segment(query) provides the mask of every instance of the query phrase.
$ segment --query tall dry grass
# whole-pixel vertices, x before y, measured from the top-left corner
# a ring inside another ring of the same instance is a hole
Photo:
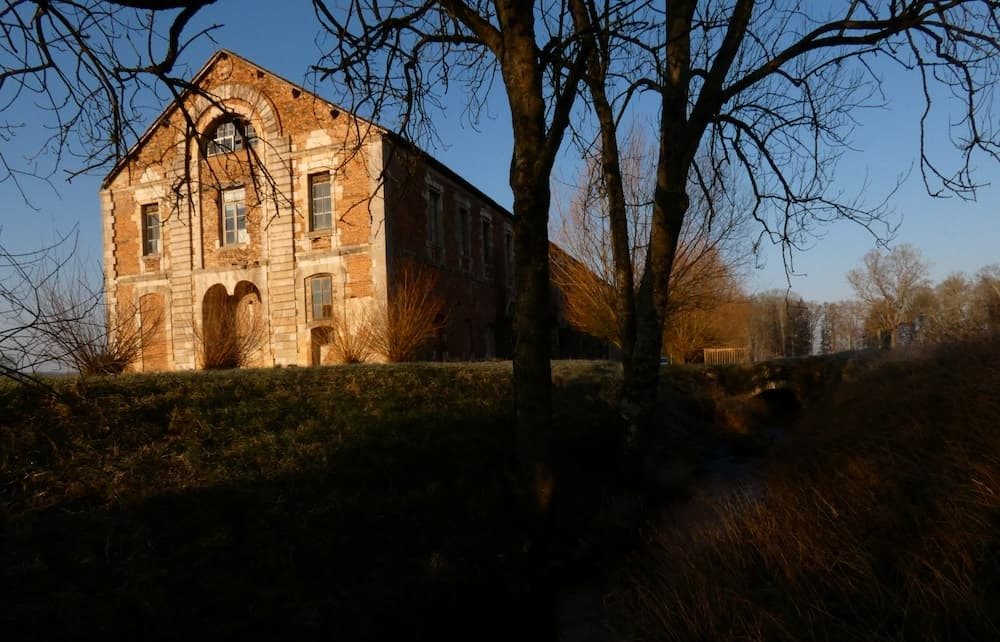
[[[657,529],[648,546],[634,556],[610,602],[619,640],[1000,640],[1000,402],[1000,343],[995,340],[936,349],[931,352],[887,359],[868,366],[823,403],[808,409],[793,435],[776,448],[757,488],[716,498],[711,519],[669,523]]]
[[[390,362],[405,362],[414,361],[424,355],[446,323],[445,301],[438,289],[438,279],[436,273],[430,269],[417,264],[407,263],[400,268],[397,279],[390,286],[387,301],[376,301],[370,323],[369,340],[372,351],[383,356]]]

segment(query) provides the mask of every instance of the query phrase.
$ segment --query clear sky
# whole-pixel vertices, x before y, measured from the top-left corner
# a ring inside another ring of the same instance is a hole
[[[1000,168],[982,158],[978,180],[998,185],[983,189],[976,204],[952,199],[932,199],[926,194],[917,171],[917,120],[921,104],[916,85],[897,72],[886,74],[887,109],[860,112],[853,147],[842,159],[837,179],[844,192],[856,193],[867,177],[873,200],[887,194],[897,175],[914,171],[889,204],[903,219],[893,243],[909,243],[921,249],[930,261],[935,281],[956,270],[972,273],[986,264],[1000,262]],[[322,48],[315,40],[315,22],[308,2],[235,1],[222,0],[198,18],[198,24],[220,23],[225,26],[214,33],[216,44],[204,39],[185,52],[183,59],[193,74],[217,47],[228,48],[293,81],[304,82],[309,65],[315,62]],[[28,179],[23,184],[35,209],[26,204],[10,182],[0,184],[0,241],[10,249],[33,249],[78,226],[80,255],[97,262],[102,254],[98,188],[102,175],[78,177],[70,184],[57,177],[50,185]],[[511,146],[510,123],[503,96],[497,92],[476,129],[462,118],[462,95],[448,97],[448,112],[436,115],[440,144],[429,151],[503,205],[510,207],[512,200],[507,180]],[[824,227],[823,237],[812,241],[808,250],[795,255],[794,291],[811,300],[834,300],[852,296],[844,275],[875,245],[870,234],[846,221]],[[20,102],[18,109],[2,114],[5,121],[24,124],[13,141],[1,143],[8,158],[18,159],[34,154],[45,135],[31,106]],[[754,290],[786,287],[780,251],[766,246],[757,261],[763,265],[748,274],[747,285]],[[576,160],[567,144],[555,176],[572,177]],[[332,98],[336,92],[321,89],[320,93]]]

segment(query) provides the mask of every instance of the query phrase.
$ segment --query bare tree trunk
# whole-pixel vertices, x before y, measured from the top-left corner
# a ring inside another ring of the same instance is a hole
[[[695,151],[687,117],[690,74],[690,27],[696,4],[695,0],[680,0],[668,4],[666,25],[667,35],[667,62],[661,85],[662,106],[659,127],[659,144],[650,238],[645,267],[636,297],[636,338],[630,383],[623,392],[622,412],[626,422],[626,449],[638,475],[642,478],[648,478],[646,463],[657,454],[651,451],[650,435],[655,417],[664,324],[669,292],[669,282],[679,239],[688,207],[687,179]]]
[[[510,172],[510,183],[513,193],[516,299],[514,320],[516,337],[513,358],[514,393],[517,417],[517,437],[520,459],[531,484],[537,509],[545,514],[551,501],[554,483],[550,460],[551,422],[551,371],[549,341],[549,305],[548,216],[550,201],[549,179],[552,161],[546,152],[548,147],[541,71],[537,65],[533,13],[502,5],[507,10],[500,14],[505,43],[501,65],[506,83],[513,124],[514,146]]]
[[[618,319],[620,344],[622,355],[624,388],[628,389],[631,385],[636,336],[634,269],[628,227],[628,221],[617,136],[616,120],[606,93],[603,74],[599,83],[592,83],[590,89],[601,132],[601,147],[602,175],[607,199],[616,287],[616,311]]]
[[[624,390],[631,386],[633,358],[636,338],[634,267],[632,256],[620,152],[617,136],[617,121],[607,93],[607,75],[611,50],[609,42],[610,29],[594,24],[600,14],[594,1],[575,0],[571,3],[577,33],[588,34],[593,44],[589,50],[587,84],[597,116],[601,141],[601,176],[606,194],[611,240],[616,292],[615,312],[617,316],[620,347],[622,354]]]

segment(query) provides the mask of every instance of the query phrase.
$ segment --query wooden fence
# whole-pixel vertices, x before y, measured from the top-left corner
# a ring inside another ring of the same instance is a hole
[[[738,347],[734,348],[704,348],[704,363],[711,365],[726,365],[751,362],[751,352],[749,347]]]

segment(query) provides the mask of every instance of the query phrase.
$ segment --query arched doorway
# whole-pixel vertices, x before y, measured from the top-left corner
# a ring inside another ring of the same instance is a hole
[[[313,327],[310,332],[310,349],[311,347],[310,361],[311,365],[315,366],[322,365],[325,356],[329,362],[329,347],[333,342],[333,329],[327,326]]]
[[[160,293],[148,293],[139,297],[141,366],[142,371],[166,370],[168,366],[168,344],[167,339],[164,298]]]
[[[203,297],[201,330],[200,335],[202,367],[206,369],[223,369],[261,365],[263,348],[266,342],[266,324],[263,313],[259,289],[252,282],[242,281],[234,287],[234,294],[230,296],[224,285],[216,284],[209,288]]]

